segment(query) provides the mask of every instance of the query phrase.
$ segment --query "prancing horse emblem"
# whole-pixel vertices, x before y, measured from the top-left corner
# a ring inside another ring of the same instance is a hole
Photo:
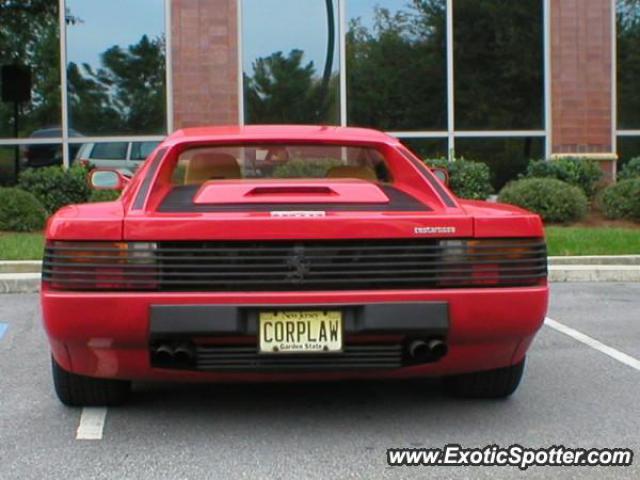
[[[294,245],[293,254],[288,257],[286,261],[287,265],[290,269],[286,278],[296,283],[301,283],[304,279],[306,275],[310,270],[310,260],[305,255],[305,249],[303,245]]]

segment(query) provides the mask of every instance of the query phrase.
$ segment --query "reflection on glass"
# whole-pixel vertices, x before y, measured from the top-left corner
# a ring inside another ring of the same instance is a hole
[[[0,101],[0,138],[30,137],[34,131],[42,128],[59,126],[61,123],[59,53],[58,0],[0,1],[0,66],[19,66],[30,70],[31,85],[26,85],[25,89],[30,92],[30,100],[18,103],[16,116],[15,103]],[[8,81],[16,82],[15,77],[6,77]]]
[[[640,157],[640,137],[630,137],[626,136],[622,137],[620,135],[617,139],[618,161],[618,172],[620,172],[622,168],[627,162],[633,158]]]
[[[348,124],[373,127],[385,130],[447,130],[446,37],[446,0],[427,0],[412,2],[404,0],[350,0],[347,4],[348,29],[347,36],[347,94]]]
[[[17,154],[19,160],[21,154],[20,147],[17,146],[13,147],[6,147],[2,146],[0,149],[0,187],[10,185],[15,182],[15,159]]]
[[[112,0],[108,2],[97,0],[67,0],[68,19],[67,24],[68,59],[69,123],[81,135],[115,135],[164,134],[166,130],[165,35],[164,28],[164,2],[160,0]]]
[[[133,142],[131,146],[131,152],[130,156],[131,160],[145,160],[155,149],[159,144],[159,142]]]
[[[435,139],[401,139],[402,143],[420,158],[424,160],[429,159],[433,159],[448,158],[448,140],[445,138],[439,138]]]
[[[544,89],[543,38],[543,2],[539,0],[455,0],[453,4],[455,92],[455,121],[457,130],[492,130],[543,129]]]
[[[245,123],[339,124],[339,101],[338,12],[336,0],[316,0],[312,2],[296,0],[243,0],[243,68]]]
[[[485,162],[490,168],[492,184],[497,193],[508,181],[517,179],[518,175],[525,172],[529,160],[543,158],[545,142],[543,138],[533,137],[525,138],[459,138],[455,139],[455,154],[457,158],[461,157],[469,160]]]
[[[640,90],[638,86],[640,79],[640,3],[636,0],[618,0],[617,5],[617,59],[618,103],[618,129],[640,129]]]

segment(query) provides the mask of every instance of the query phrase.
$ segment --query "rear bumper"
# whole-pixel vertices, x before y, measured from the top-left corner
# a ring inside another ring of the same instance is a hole
[[[445,375],[497,368],[520,362],[547,314],[548,286],[520,288],[423,291],[237,293],[90,293],[48,291],[45,284],[41,293],[44,323],[56,361],[64,368],[79,374],[98,377],[140,380],[250,381],[359,378],[401,378]],[[446,337],[450,352],[437,362],[386,370],[311,372],[232,372],[172,370],[152,367],[149,352],[150,341],[158,335],[200,334],[212,337],[228,335],[255,335],[250,319],[261,308],[273,308],[278,306],[308,308],[323,306],[339,307],[350,313],[345,318],[345,334],[366,339],[374,336],[378,339],[420,334],[432,334]]]

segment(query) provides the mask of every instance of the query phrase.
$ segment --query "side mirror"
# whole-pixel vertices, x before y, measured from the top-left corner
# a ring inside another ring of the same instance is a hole
[[[438,167],[434,167],[436,168],[431,168],[432,173],[440,180],[443,184],[448,186],[449,182],[449,177],[448,170],[444,168]]]
[[[88,176],[88,182],[91,188],[98,190],[114,190],[119,191],[123,190],[130,180],[117,170],[111,169],[93,169]]]

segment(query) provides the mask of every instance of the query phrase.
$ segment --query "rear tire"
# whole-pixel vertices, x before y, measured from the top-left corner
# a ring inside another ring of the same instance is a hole
[[[461,398],[487,399],[496,398],[505,398],[514,393],[520,383],[524,369],[525,360],[524,359],[519,363],[511,366],[493,370],[476,372],[448,377],[444,378],[444,384],[446,389],[450,395]]]
[[[78,375],[64,370],[52,357],[52,367],[53,381],[56,393],[60,401],[67,406],[79,407],[100,406],[113,406],[122,404],[127,400],[130,394],[131,386],[131,382],[127,381],[108,379],[101,379]]]

